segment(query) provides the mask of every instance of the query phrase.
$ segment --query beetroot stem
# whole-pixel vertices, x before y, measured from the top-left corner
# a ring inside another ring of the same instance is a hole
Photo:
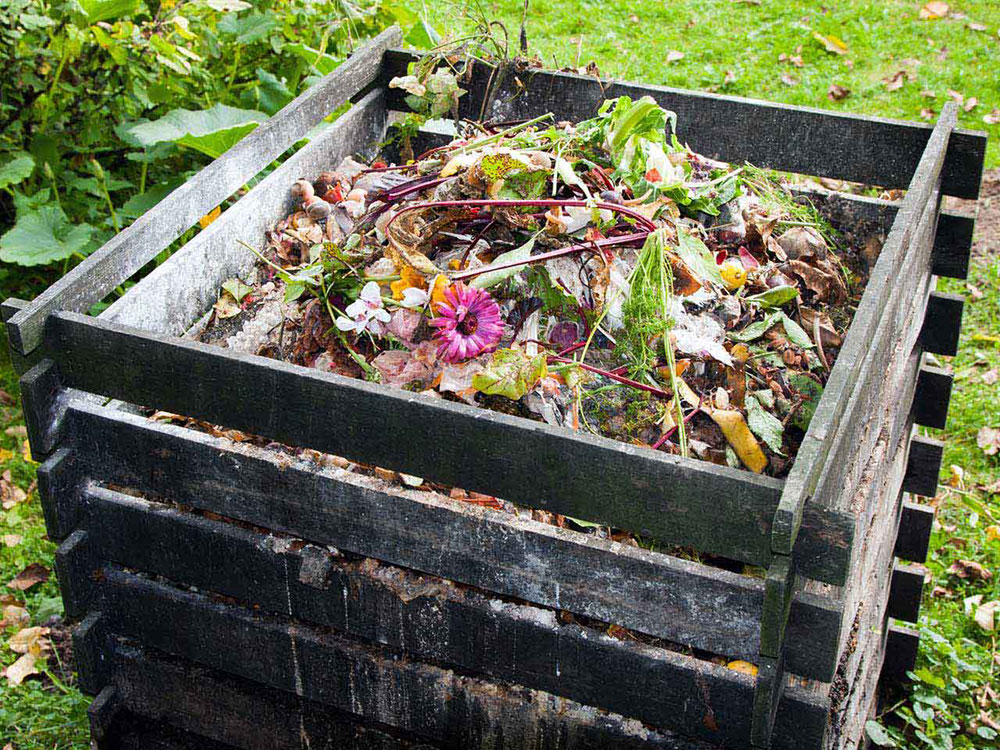
[[[672,394],[656,387],[647,385],[623,376],[568,358],[557,355],[549,355],[548,359],[564,363],[577,365],[582,369],[602,376],[631,387],[649,392],[663,398],[672,398]]]

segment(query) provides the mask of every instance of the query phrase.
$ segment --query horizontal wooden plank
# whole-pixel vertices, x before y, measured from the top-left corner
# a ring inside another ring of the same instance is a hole
[[[923,426],[941,429],[946,427],[948,411],[953,382],[953,375],[943,368],[935,367],[926,363],[921,365],[918,376],[912,409],[912,415],[915,423]]]
[[[338,470],[322,470],[307,462],[291,462],[286,456],[121,413],[85,407],[68,413],[76,462],[102,481],[144,492],[259,526],[549,607],[563,609],[717,653],[752,659],[756,656],[763,585],[760,580],[487,509],[475,508],[426,492],[399,490],[373,479]],[[831,673],[836,661],[835,637],[839,624],[837,609],[820,596],[801,594],[793,607],[791,628],[798,645],[789,656],[790,670],[819,680]]]
[[[253,604],[257,611],[291,616],[398,650],[416,659],[443,664],[567,697],[585,704],[620,713],[656,727],[676,730],[714,742],[738,743],[747,737],[751,688],[730,670],[671,651],[614,638],[574,624],[560,624],[554,611],[494,599],[480,593],[389,566],[349,562],[320,547],[290,538],[277,538],[99,488],[88,491],[88,526],[99,558]],[[802,728],[820,732],[813,739],[818,743],[823,722]],[[814,700],[802,707],[790,699],[797,711],[811,711]],[[714,720],[707,725],[703,719],[710,713]],[[698,692],[702,701],[689,701]]]
[[[435,746],[392,728],[366,725],[351,714],[277,690],[243,680],[144,648],[133,642],[115,639],[107,656],[112,665],[112,682],[126,715],[116,731],[138,737],[141,743],[179,737],[191,743],[192,750],[213,750],[217,747],[230,747],[242,750],[303,750],[307,748],[328,748],[332,750],[429,750]],[[145,745],[137,744],[134,750],[147,750]]]
[[[478,119],[484,109],[486,117],[502,120],[524,119],[551,112],[559,119],[575,121],[594,116],[603,100],[625,95],[635,98],[648,95],[677,115],[679,137],[696,151],[726,161],[741,163],[745,160],[762,167],[895,188],[907,188],[933,129],[925,124],[854,115],[709,93],[599,79],[595,77],[531,69],[507,71],[502,85],[483,107],[490,70],[483,64],[475,64],[468,94],[460,99],[459,116]],[[985,132],[958,130],[950,144],[944,171],[943,194],[976,199],[982,174],[986,140]],[[385,55],[384,80],[406,74],[406,66],[419,55],[394,49]],[[389,89],[391,107],[406,111],[403,90]]]
[[[915,670],[919,644],[919,631],[913,628],[890,624],[888,628],[885,653],[881,674],[881,681],[884,686],[899,685],[910,681],[906,673]]]
[[[232,195],[258,173],[304,136],[325,117],[377,78],[383,51],[401,40],[400,28],[393,26],[362,46],[348,59],[190,179],[56,282],[6,323],[11,345],[22,354],[29,353],[42,343],[47,316],[57,310],[86,311],[141,268],[206,214]]]
[[[144,645],[351,713],[370,722],[393,726],[447,747],[468,748],[471,737],[502,738],[514,748],[548,747],[558,737],[560,747],[675,747],[708,748],[717,746],[667,731],[643,728],[617,714],[600,712],[570,700],[519,686],[488,682],[390,654],[300,623],[269,617],[117,570],[109,570],[100,585],[115,616],[115,632],[140,640]],[[823,711],[816,707],[794,713],[798,736],[775,747],[802,747],[803,727],[826,721]],[[179,632],[170,624],[181,618],[189,626]],[[753,678],[738,674],[749,686]]]
[[[129,402],[169,410],[267,437],[289,445],[308,447],[578,518],[605,523],[659,540],[754,564],[768,564],[770,553],[767,536],[781,486],[781,481],[518,418],[194,342],[120,326],[73,313],[51,315],[49,351],[56,354],[64,383]],[[810,552],[819,577],[843,572],[851,519],[819,514],[811,517]]]
[[[872,272],[840,353],[827,381],[824,392],[786,481],[775,517],[772,543],[775,553],[791,554],[797,540],[801,519],[807,503],[825,474],[829,486],[836,488],[839,483],[831,478],[831,472],[844,467],[843,461],[830,460],[849,443],[851,420],[851,403],[859,404],[871,394],[869,384],[884,373],[875,363],[890,358],[899,326],[898,311],[907,309],[912,295],[929,278],[929,257],[931,242],[922,240],[922,233],[930,234],[935,226],[941,177],[947,149],[957,115],[957,107],[950,102],[945,107],[923,154],[885,245]],[[912,273],[900,274],[903,267],[912,268]]]
[[[904,491],[914,494],[933,498],[936,494],[943,455],[943,442],[919,435],[915,435],[911,440],[906,473],[903,484]]]
[[[300,177],[312,179],[324,170],[335,168],[344,157],[372,148],[383,140],[386,116],[383,91],[377,90],[368,94],[334,122],[331,127],[289,158],[164,263],[150,273],[101,314],[102,318],[140,328],[179,335],[188,329],[215,302],[222,282],[233,277],[248,278],[258,259],[241,242],[262,251],[265,240],[265,231],[290,212],[294,205],[288,188]]]
[[[889,593],[887,613],[889,617],[914,623],[918,621],[925,573],[920,567],[896,563],[893,569]]]
[[[90,750],[235,750],[235,746],[213,741],[201,736],[180,730],[164,722],[137,716],[127,712],[121,712],[102,740],[91,740]]]
[[[938,355],[953,356],[957,354],[965,299],[962,295],[940,292],[933,292],[929,300],[921,334],[921,345],[925,351]]]
[[[900,523],[894,551],[895,556],[912,562],[923,563],[926,559],[935,513],[935,507],[904,501]]]

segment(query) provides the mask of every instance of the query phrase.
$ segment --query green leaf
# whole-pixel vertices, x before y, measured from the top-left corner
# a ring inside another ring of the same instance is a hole
[[[544,351],[531,358],[521,350],[504,348],[496,351],[483,371],[473,376],[472,387],[480,392],[489,395],[499,395],[514,400],[522,398],[546,373],[546,355]]]
[[[440,44],[442,39],[440,34],[424,19],[420,19],[420,21],[414,24],[407,33],[404,39],[405,42],[415,47],[422,49],[429,49],[435,47]]]
[[[914,677],[920,681],[943,690],[945,687],[945,683],[943,679],[926,668],[922,668],[913,672]]]
[[[318,71],[320,74],[325,75],[331,72],[340,64],[339,60],[331,55],[313,48],[301,43],[290,43],[283,46],[283,51],[288,52],[304,60]]]
[[[242,303],[245,297],[253,291],[252,287],[246,284],[237,278],[232,278],[225,281],[221,286],[224,291],[229,293],[238,303]]]
[[[784,429],[782,422],[764,408],[755,396],[751,395],[746,399],[747,421],[750,430],[770,447],[775,453],[782,454],[783,433]]]
[[[750,303],[757,304],[766,308],[778,308],[792,301],[798,297],[798,290],[796,286],[790,285],[783,285],[768,290],[764,292],[746,297],[745,301]]]
[[[776,313],[770,315],[762,321],[758,321],[749,325],[740,331],[729,334],[730,338],[737,341],[746,342],[753,341],[761,337],[780,320],[780,313]]]
[[[895,747],[896,744],[889,735],[886,729],[876,721],[870,720],[865,723],[865,731],[870,740],[876,745],[882,747]]]
[[[797,346],[804,349],[808,349],[813,347],[813,343],[807,334],[797,323],[784,313],[780,313],[780,317],[787,336],[790,341]]]
[[[139,217],[152,208],[176,188],[183,183],[182,179],[154,186],[143,193],[132,196],[118,211],[119,215],[134,219]]]
[[[252,13],[241,17],[235,14],[227,14],[218,24],[218,30],[225,35],[235,36],[234,42],[239,45],[249,44],[267,38],[271,30],[277,26],[277,22],[273,16],[256,13]]]
[[[63,260],[70,257],[75,253],[83,253],[90,241],[94,228],[87,223],[71,224],[57,206],[47,205],[37,210],[20,215],[15,225],[0,238],[0,261],[26,266],[43,265]]]
[[[194,149],[215,159],[268,118],[264,112],[236,108],[217,104],[206,110],[196,111],[181,109],[173,110],[158,120],[130,125],[120,129],[126,136],[140,146],[150,146],[165,142],[171,142]]]
[[[526,261],[530,256],[535,243],[535,236],[519,247],[497,256],[487,270],[476,277],[470,282],[469,286],[481,289],[487,289],[499,283],[522,270],[524,270],[525,266],[514,267],[492,271],[488,269],[497,266],[519,261]]]
[[[102,21],[108,21],[135,14],[140,6],[139,0],[76,0],[86,16],[88,23],[93,24]]]
[[[677,253],[688,268],[701,279],[710,281],[721,286],[723,282],[719,268],[714,256],[701,239],[678,227],[678,240]]]
[[[229,13],[235,13],[252,7],[251,4],[242,0],[203,0],[204,5],[218,12]]]
[[[32,156],[26,152],[20,151],[14,153],[14,158],[0,166],[0,190],[18,184],[29,177],[34,170],[35,162]]]
[[[817,381],[802,373],[794,373],[789,376],[789,382],[792,388],[802,396],[803,402],[793,417],[792,424],[806,432],[818,405],[824,389]]]
[[[256,68],[258,80],[242,93],[240,99],[242,104],[262,110],[270,114],[274,114],[294,98],[294,94],[286,85],[284,81],[261,68]]]

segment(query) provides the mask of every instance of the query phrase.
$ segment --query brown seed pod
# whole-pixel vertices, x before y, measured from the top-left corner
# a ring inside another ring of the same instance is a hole
[[[331,207],[329,203],[319,198],[314,197],[306,204],[306,211],[309,217],[315,220],[320,220],[325,219],[330,215]]]
[[[304,179],[299,179],[291,186],[291,193],[294,198],[300,199],[304,202],[315,196],[315,191],[311,182]]]

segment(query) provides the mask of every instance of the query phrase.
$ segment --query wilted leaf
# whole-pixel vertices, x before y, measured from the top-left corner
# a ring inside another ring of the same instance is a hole
[[[54,205],[45,205],[35,210],[19,215],[16,224],[0,238],[0,260],[25,266],[44,265],[67,259],[76,253],[84,253],[95,229],[88,224],[79,222],[71,223],[59,207]]]
[[[518,266],[507,268],[498,267],[511,263],[525,261],[530,257],[536,239],[532,237],[521,246],[497,256],[489,266],[485,268],[481,274],[472,279],[468,286],[481,289],[487,289],[525,269],[525,266]],[[495,267],[500,270],[489,270]]]
[[[489,395],[499,395],[514,400],[521,399],[546,373],[546,354],[542,352],[532,357],[517,349],[500,349],[493,353],[491,360],[485,365],[483,371],[473,377],[472,385],[477,391]]]
[[[891,76],[883,80],[888,91],[894,91],[902,88],[907,79],[907,71],[900,70]]]
[[[948,3],[939,0],[935,0],[923,6],[919,12],[919,18],[923,20],[934,20],[946,17],[948,13],[949,9]]]
[[[238,303],[242,304],[246,296],[252,292],[254,289],[237,278],[232,278],[225,281],[222,285],[222,289],[230,294]]]
[[[0,190],[18,184],[31,175],[35,165],[33,157],[29,154],[25,152],[16,152],[13,159],[0,166]]]
[[[986,25],[976,22],[971,22],[966,25],[971,30],[981,32],[986,31],[988,27]]]
[[[13,663],[7,667],[4,673],[10,686],[19,686],[28,676],[39,673],[37,668],[38,656],[31,653],[25,653]]]
[[[799,84],[799,80],[795,78],[787,72],[783,72],[780,77],[782,83],[788,86],[795,86]]]
[[[987,581],[992,578],[992,572],[976,561],[958,559],[945,571],[949,574],[964,580],[976,580]]]
[[[988,114],[983,116],[983,120],[985,124],[992,125],[1000,124],[1000,109],[995,108]]]
[[[828,52],[840,55],[845,55],[848,51],[848,46],[844,41],[833,35],[824,35],[814,31],[813,36]]]
[[[181,109],[172,110],[158,120],[124,126],[121,130],[122,137],[148,147],[159,143],[170,142],[192,148],[213,158],[218,157],[246,135],[267,119],[267,115],[261,111],[240,109],[217,103],[208,109],[197,111]]]
[[[212,223],[221,215],[221,206],[217,206],[208,213],[200,218],[198,222],[200,227],[203,229],[207,228]]]
[[[964,469],[957,465],[952,464],[950,467],[949,477],[947,483],[950,487],[961,488],[964,486]]]
[[[851,91],[845,87],[835,83],[831,83],[828,92],[828,98],[834,101],[839,101],[848,97],[851,93]]]
[[[758,667],[752,663],[741,660],[734,660],[727,663],[727,669],[749,675],[754,676],[758,675]]]
[[[242,0],[204,0],[204,4],[208,7],[219,12],[225,12],[230,13],[252,8],[251,4]]]
[[[973,615],[973,619],[979,627],[985,631],[991,632],[996,629],[996,614],[999,607],[1000,609],[1000,601],[994,600],[982,604],[976,607]]]
[[[46,639],[50,632],[50,629],[46,627],[36,626],[23,629],[14,634],[7,642],[8,647],[13,651],[20,654],[33,653],[39,654],[48,648],[48,643]]]
[[[14,547],[20,544],[23,540],[23,536],[16,534],[6,534],[2,536],[3,542],[6,547]]]
[[[2,619],[0,619],[0,630],[12,627],[22,628],[30,622],[30,615],[26,609],[16,604],[9,604],[4,606]]]
[[[684,53],[676,50],[672,50],[667,53],[666,60],[668,64],[678,61],[684,58]]]
[[[962,107],[965,112],[969,112],[973,110],[979,103],[977,98],[973,96],[966,99]]]
[[[1000,449],[1000,429],[985,426],[980,428],[977,434],[977,444],[986,455],[996,455]]]
[[[37,584],[42,583],[48,580],[50,571],[42,565],[38,563],[31,563],[6,585],[10,588],[17,590],[24,591],[32,587]]]
[[[27,493],[13,482],[10,470],[6,470],[0,478],[0,501],[4,510],[8,510],[27,499]]]
[[[920,117],[925,120],[929,121],[935,119],[937,112],[932,108],[923,108],[920,112]]]
[[[992,368],[982,375],[982,382],[988,385],[995,385],[1000,379],[1000,371],[996,368]]]
[[[750,470],[756,473],[762,473],[767,465],[767,459],[760,446],[750,430],[743,416],[739,411],[711,409],[709,415],[721,429],[727,441],[736,453],[742,463]]]
[[[781,421],[768,411],[764,407],[755,396],[751,395],[746,401],[747,417],[748,426],[755,435],[767,444],[772,451],[781,454],[784,427]]]

